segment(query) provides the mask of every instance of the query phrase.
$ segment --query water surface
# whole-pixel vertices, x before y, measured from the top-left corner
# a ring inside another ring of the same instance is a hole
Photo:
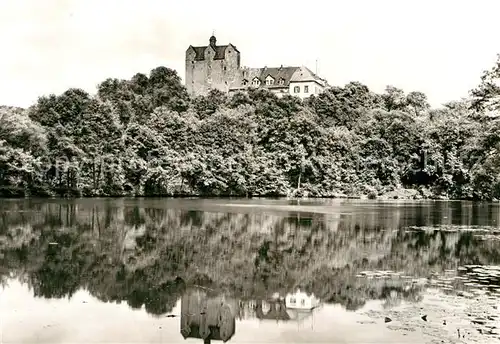
[[[79,200],[0,200],[0,343],[193,343],[230,341],[236,343],[488,343],[500,342],[498,310],[500,303],[500,204],[443,201],[407,202],[402,201],[312,200],[83,199]]]

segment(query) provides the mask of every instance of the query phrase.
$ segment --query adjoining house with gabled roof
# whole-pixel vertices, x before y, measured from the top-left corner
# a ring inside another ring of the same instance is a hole
[[[240,62],[241,55],[237,47],[231,44],[220,46],[216,45],[216,38],[212,35],[207,46],[189,46],[186,52],[186,85],[188,92],[192,95],[205,95],[212,89],[217,89],[226,93],[231,93],[248,90],[250,88],[261,88],[266,89],[280,96],[287,94],[304,98],[322,93],[329,86],[326,80],[318,76],[305,66],[295,67],[287,67],[257,68],[241,67]]]
[[[297,289],[294,293],[290,293],[286,295],[285,300],[287,308],[292,309],[310,311],[316,308],[321,304],[320,300],[316,298],[314,294],[308,294],[304,292],[299,289]]]

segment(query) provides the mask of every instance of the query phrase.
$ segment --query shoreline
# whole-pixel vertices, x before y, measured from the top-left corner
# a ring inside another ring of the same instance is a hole
[[[110,199],[130,198],[133,199],[153,199],[157,198],[172,199],[261,199],[294,199],[298,200],[317,199],[359,200],[380,201],[444,201],[467,202],[500,202],[496,199],[488,199],[450,198],[442,196],[420,197],[389,197],[385,195],[381,195],[371,199],[368,195],[356,195],[312,196],[273,195],[254,195],[250,196],[240,195],[201,195],[193,194],[171,195],[133,195],[129,194],[113,195],[5,195],[0,193],[0,199],[41,199],[91,199],[95,198]]]
[[[372,200],[406,200],[410,201],[427,200],[458,201],[491,202],[498,202],[499,200],[495,198],[490,199],[478,198],[455,198],[441,194],[437,194],[428,189],[396,188],[390,191],[382,192],[378,192],[374,190],[367,193],[354,193],[350,194],[339,192],[334,192],[321,194],[311,193],[306,190],[299,190],[295,189],[288,192],[279,194],[275,193],[265,194],[220,194],[184,193],[162,194],[148,194],[129,192],[130,193],[102,194],[97,193],[92,194],[83,190],[63,188],[57,188],[49,190],[38,188],[33,189],[17,187],[4,187],[0,186],[0,198],[8,199],[13,198],[51,199],[58,198],[70,199],[79,198],[165,198],[186,199],[191,198],[202,199],[230,199],[234,198],[243,199],[281,199],[285,198],[296,199],[337,199]]]

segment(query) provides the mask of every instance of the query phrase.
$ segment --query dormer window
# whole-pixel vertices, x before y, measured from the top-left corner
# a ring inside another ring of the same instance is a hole
[[[274,84],[274,78],[272,76],[268,75],[266,78],[265,82],[267,83],[265,84],[269,86]]]
[[[285,83],[285,82],[284,78],[280,78],[279,80],[279,84],[282,85],[286,84]]]
[[[248,80],[244,79],[242,81],[242,85],[246,86],[248,84]]]
[[[252,86],[260,86],[261,82],[259,78],[255,77],[252,81]]]

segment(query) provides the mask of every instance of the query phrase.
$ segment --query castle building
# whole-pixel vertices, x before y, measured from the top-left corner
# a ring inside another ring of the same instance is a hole
[[[249,68],[241,66],[241,54],[237,47],[231,44],[225,45],[217,45],[216,37],[211,35],[208,46],[189,46],[186,52],[186,67],[185,80],[188,93],[192,95],[205,95],[213,88],[229,94],[254,88],[264,88],[280,96],[288,94],[299,97],[303,99],[312,95],[317,95],[321,93],[328,87],[328,83],[305,66],[295,67]]]

